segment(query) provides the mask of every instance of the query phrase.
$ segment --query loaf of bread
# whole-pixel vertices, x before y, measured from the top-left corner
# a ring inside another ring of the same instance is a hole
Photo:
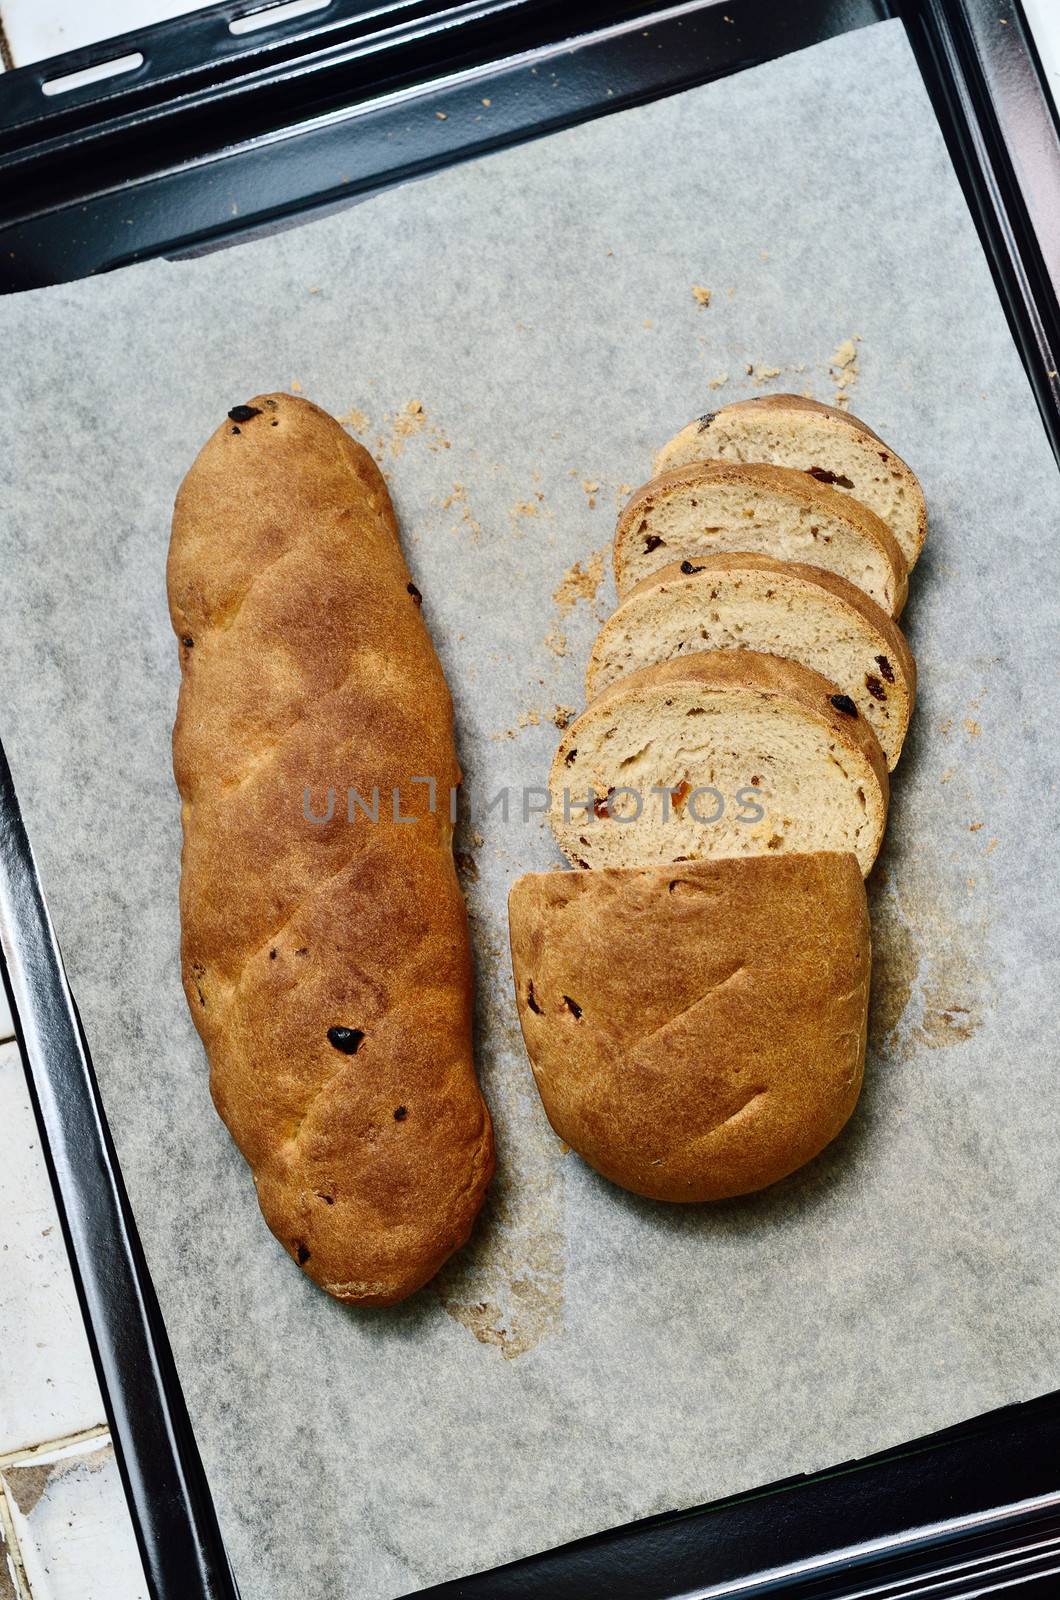
[[[915,693],[915,665],[899,627],[860,589],[842,578],[816,567],[754,555],[718,555],[675,563],[639,583],[605,622],[593,646],[586,677],[586,698],[593,698],[630,671],[697,651],[725,649],[758,651],[799,662],[821,674],[852,700],[875,732],[890,769],[896,764],[910,719]]]
[[[892,616],[900,615],[907,595],[908,575],[905,559],[887,524],[849,495],[840,495],[804,472],[784,467],[711,461],[695,462],[666,470],[636,491],[619,515],[613,546],[614,569],[619,597],[659,569],[683,558],[697,561],[707,554],[752,553],[813,564],[855,583]]]
[[[556,872],[524,876],[512,886],[509,903],[512,960],[523,1036],[546,1114],[557,1134],[604,1177],[640,1195],[664,1201],[708,1201],[748,1193],[774,1183],[816,1156],[846,1124],[860,1092],[865,1054],[870,944],[864,884],[851,854],[808,854],[590,872]]]
[[[467,921],[451,853],[450,789],[458,783],[450,698],[401,549],[387,488],[370,455],[327,414],[302,399],[275,393],[236,407],[203,448],[177,495],[168,568],[169,602],[183,673],[173,745],[184,828],[181,886],[182,970],[188,1005],[207,1051],[214,1102],[251,1167],[265,1220],[293,1259],[330,1295],[363,1305],[391,1305],[421,1286],[467,1237],[494,1168],[491,1122],[476,1081],[471,1048],[472,976]]]
[[[583,867],[629,866],[797,851],[853,851],[866,875],[875,860],[885,828],[889,792],[886,763],[874,732],[853,701],[816,672],[796,662],[754,652],[725,650],[685,656],[628,674],[598,696],[564,733],[550,772],[550,819],[558,842],[571,861]]]
[[[922,489],[913,471],[865,424],[850,414],[801,396],[772,394],[741,401],[692,421],[660,450],[654,464],[655,473],[703,459],[769,463],[808,472],[824,484],[855,497],[890,526],[910,569],[918,558],[926,532],[926,507]]]

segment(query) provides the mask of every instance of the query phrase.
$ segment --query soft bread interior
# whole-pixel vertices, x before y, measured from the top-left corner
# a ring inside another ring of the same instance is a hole
[[[830,589],[809,568],[768,561],[760,567],[750,560],[712,558],[705,567],[685,575],[678,566],[638,587],[609,618],[597,637],[588,666],[586,690],[589,700],[632,671],[685,654],[722,649],[755,650],[800,662],[822,674],[853,700],[878,737],[889,767],[893,768],[899,756],[912,709],[911,659],[890,620],[879,610],[874,625],[864,596],[843,597],[834,590],[848,587],[832,578]]]
[[[765,490],[757,484],[710,482],[661,488],[644,511],[620,522],[615,549],[616,581],[621,598],[638,582],[672,561],[712,554],[749,552],[816,565],[845,577],[874,599],[890,616],[899,614],[904,597],[901,573],[880,543],[844,515],[841,501],[832,516],[814,500]]]
[[[801,410],[742,408],[735,405],[687,427],[658,454],[655,472],[702,459],[718,459],[735,462],[763,462],[811,472],[816,478],[861,501],[886,522],[892,530],[910,567],[915,563],[923,540],[923,498],[909,469],[879,441],[827,415]]]
[[[664,682],[623,694],[620,690],[593,703],[566,734],[553,765],[551,820],[560,846],[575,864],[588,867],[621,866],[798,851],[852,851],[867,874],[879,849],[886,813],[886,797],[868,755],[795,700],[751,688],[706,689],[702,684]]]

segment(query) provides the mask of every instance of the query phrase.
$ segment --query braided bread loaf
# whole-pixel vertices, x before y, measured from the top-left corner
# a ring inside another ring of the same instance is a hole
[[[471,1044],[472,973],[467,921],[451,852],[450,791],[458,782],[450,697],[402,554],[387,488],[371,456],[328,415],[304,400],[276,393],[235,408],[199,454],[177,495],[168,568],[170,614],[180,645],[182,680],[173,745],[184,827],[181,886],[182,968],[187,1001],[209,1057],[213,1100],[252,1169],[264,1219],[290,1254],[330,1295],[367,1305],[390,1305],[420,1287],[467,1237],[494,1169],[492,1126],[475,1078]]]

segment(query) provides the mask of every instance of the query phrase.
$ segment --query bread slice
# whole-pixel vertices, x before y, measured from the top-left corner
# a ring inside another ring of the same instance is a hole
[[[564,733],[550,773],[550,818],[559,845],[574,864],[596,868],[823,849],[855,852],[866,875],[875,860],[884,831],[888,799],[887,766],[875,734],[852,700],[826,679],[802,664],[750,651],[716,651],[679,658],[632,673],[601,694]]]
[[[586,677],[586,695],[591,699],[629,672],[686,654],[719,649],[754,650],[796,661],[822,674],[852,700],[876,733],[890,769],[897,763],[912,711],[915,693],[915,664],[899,628],[865,593],[845,579],[815,567],[758,555],[719,555],[673,564],[639,583],[603,625],[592,650]]]
[[[888,526],[865,507],[793,468],[701,461],[665,471],[638,490],[619,515],[612,556],[620,598],[638,582],[678,558],[697,560],[706,554],[749,552],[815,564],[855,583],[891,615],[900,616],[908,588],[906,562]]]
[[[918,558],[926,533],[926,507],[922,489],[914,473],[866,424],[850,414],[805,397],[784,394],[762,396],[735,403],[694,420],[664,446],[655,458],[654,473],[698,460],[719,459],[742,462],[764,462],[809,472],[820,481],[855,497],[889,525],[911,569]]]
[[[782,1179],[818,1154],[839,1132],[855,1108],[863,1075],[870,968],[869,924],[861,872],[851,854],[816,853],[656,867],[533,874],[516,881],[509,897],[512,960],[523,1036],[546,1114],[558,1135],[604,1177],[638,1194],[662,1201],[708,1201],[749,1193]]]

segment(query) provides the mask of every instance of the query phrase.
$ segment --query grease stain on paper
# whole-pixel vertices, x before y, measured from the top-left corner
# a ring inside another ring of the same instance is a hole
[[[913,875],[905,871],[901,884],[886,878],[874,887],[872,910],[873,946],[873,974],[869,1030],[872,1048],[904,1061],[921,1049],[945,1049],[970,1039],[978,1030],[994,996],[986,958],[986,924],[951,914],[939,898],[939,884],[921,885]]]

